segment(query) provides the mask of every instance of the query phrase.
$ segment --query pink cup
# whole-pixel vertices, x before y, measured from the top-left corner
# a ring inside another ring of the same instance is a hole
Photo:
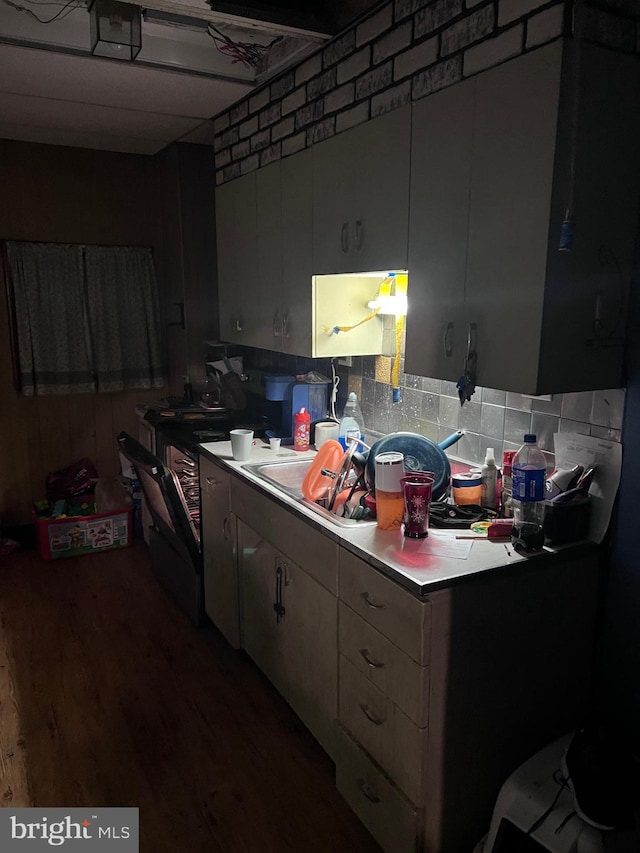
[[[401,481],[404,503],[404,536],[410,538],[424,538],[428,536],[429,520],[429,509],[435,476],[428,472],[416,472],[412,474],[407,474]]]

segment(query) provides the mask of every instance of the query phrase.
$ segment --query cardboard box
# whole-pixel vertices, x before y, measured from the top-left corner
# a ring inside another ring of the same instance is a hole
[[[37,540],[40,556],[46,560],[56,559],[106,551],[129,546],[132,542],[133,532],[133,506],[119,512],[96,514],[55,519],[36,517]]]

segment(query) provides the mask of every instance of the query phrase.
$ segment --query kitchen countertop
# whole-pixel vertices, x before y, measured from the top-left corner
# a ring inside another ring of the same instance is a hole
[[[233,460],[230,442],[224,441],[200,444],[200,451],[254,487],[273,498],[291,511],[304,518],[312,525],[416,595],[423,596],[436,589],[450,586],[490,571],[503,570],[554,558],[567,552],[568,548],[547,548],[533,555],[525,556],[514,550],[510,541],[466,540],[455,537],[465,535],[468,531],[431,529],[427,538],[423,540],[406,539],[400,531],[383,531],[373,522],[356,522],[351,526],[338,526],[305,504],[261,479],[242,466],[265,462],[285,462],[292,459],[314,458],[316,451],[299,452],[282,447],[275,455],[263,441],[257,440],[253,445],[251,458],[244,463]],[[580,543],[569,547],[572,552],[579,548],[596,548],[595,543]]]

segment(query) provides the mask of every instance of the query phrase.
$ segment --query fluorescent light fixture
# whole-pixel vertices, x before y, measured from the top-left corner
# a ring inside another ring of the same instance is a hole
[[[91,51],[93,55],[131,61],[136,58],[141,49],[141,7],[113,0],[90,0],[88,9],[90,17]]]

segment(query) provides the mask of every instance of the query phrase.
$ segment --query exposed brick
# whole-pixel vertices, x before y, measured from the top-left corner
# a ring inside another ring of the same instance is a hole
[[[407,80],[402,83],[375,96],[371,100],[371,115],[372,117],[386,113],[396,109],[410,102],[411,98],[411,81]]]
[[[441,55],[445,56],[455,52],[489,35],[494,29],[494,7],[490,5],[482,8],[443,31],[441,35]]]
[[[354,101],[355,93],[355,86],[353,82],[350,82],[328,93],[324,99],[324,110],[325,114],[339,110],[349,105]]]
[[[269,102],[269,88],[264,88],[249,99],[249,111],[252,113],[257,112],[266,107]]]
[[[253,136],[250,141],[251,143],[251,151],[254,152],[262,149],[268,146],[271,140],[270,135],[270,131],[267,129]]]
[[[559,5],[542,12],[534,16],[527,21],[526,28],[526,47],[529,48],[543,44],[554,39],[563,34],[564,22],[564,8]]]
[[[398,80],[415,73],[420,70],[424,69],[432,64],[436,61],[438,53],[438,38],[434,37],[425,41],[409,50],[405,51],[396,57],[394,61],[394,80]]]
[[[228,128],[229,124],[229,114],[228,112],[221,115],[214,119],[214,133],[217,134],[221,133]]]
[[[386,87],[390,85],[392,81],[392,62],[390,61],[372,70],[356,80],[356,98],[359,100],[368,97]]]
[[[229,114],[231,123],[235,124],[243,120],[248,114],[248,101],[245,100],[235,106],[231,109]]]
[[[240,163],[240,173],[244,175],[259,168],[260,163],[258,154],[253,154]]]
[[[238,126],[239,134],[240,139],[246,138],[252,135],[257,132],[259,128],[258,123],[258,116],[254,116]]]
[[[306,101],[306,90],[304,86],[293,92],[282,100],[281,111],[283,116],[300,108]]]
[[[365,101],[356,107],[341,113],[336,116],[336,133],[341,132],[369,120],[369,101]]]
[[[498,13],[498,23],[500,27],[508,24],[523,17],[533,10],[547,4],[549,0],[499,0]]]
[[[215,162],[217,169],[227,165],[231,162],[231,150],[227,148],[219,152],[215,157]]]
[[[227,182],[226,181],[234,179],[240,176],[241,172],[240,165],[239,163],[235,163],[223,168],[222,172],[223,176],[223,181]]]
[[[309,146],[333,136],[335,132],[335,117],[333,116],[314,125],[307,129],[307,146]]]
[[[295,69],[295,82],[296,86],[300,85],[318,74],[322,71],[322,57],[319,51]]]
[[[388,4],[378,12],[365,20],[356,27],[356,46],[359,47],[375,38],[390,28],[393,21],[392,17],[393,13],[392,4]]]
[[[486,0],[465,0],[465,7],[466,9],[470,9],[475,7],[481,4],[486,2]]]
[[[295,127],[297,131],[307,125],[319,120],[323,117],[323,105],[322,101],[317,101],[304,106],[295,113]]]
[[[432,2],[432,0],[396,0],[395,7],[395,20],[398,21],[412,14],[421,8]]]
[[[463,70],[463,76],[466,77],[493,66],[522,52],[523,34],[523,26],[520,24],[495,37],[470,48],[464,53]]]
[[[282,141],[282,157],[289,156],[302,150],[306,147],[306,134],[304,131],[294,136],[290,137]]]
[[[412,22],[409,21],[397,27],[387,34],[374,44],[373,49],[373,63],[377,64],[392,56],[396,55],[411,43],[412,35]]]
[[[216,172],[216,185],[218,186],[224,183],[224,174],[222,170],[220,170]]]
[[[311,101],[336,87],[336,68],[334,67],[307,82],[307,99]]]
[[[323,62],[323,67],[326,68],[338,62],[353,52],[355,48],[355,30],[350,30],[329,43],[322,52]]]
[[[260,154],[260,167],[264,166],[281,158],[281,143],[279,142],[274,144],[263,150]]]
[[[233,160],[239,160],[247,156],[251,153],[250,139],[246,139],[231,147],[231,153]]]
[[[337,83],[340,84],[357,76],[365,71],[370,67],[371,57],[371,47],[367,46],[355,53],[337,66]]]
[[[214,150],[217,151],[235,144],[239,139],[238,127],[230,128],[224,132],[219,136],[214,138]]]
[[[271,85],[271,98],[274,100],[280,99],[285,95],[292,91],[295,85],[295,75],[293,70],[275,80]]]
[[[437,29],[447,24],[462,12],[462,0],[437,0],[426,8],[419,9],[415,17],[415,22],[414,37],[417,38],[432,33]]]
[[[271,132],[271,137],[274,142],[294,132],[294,117],[291,115],[272,127]]]
[[[461,80],[461,73],[462,67],[461,56],[450,58],[431,67],[420,73],[414,78],[412,86],[412,98],[415,100],[444,88]]]
[[[259,115],[259,124],[261,129],[270,126],[279,120],[281,116],[281,106],[279,102],[270,106],[264,110]]]

